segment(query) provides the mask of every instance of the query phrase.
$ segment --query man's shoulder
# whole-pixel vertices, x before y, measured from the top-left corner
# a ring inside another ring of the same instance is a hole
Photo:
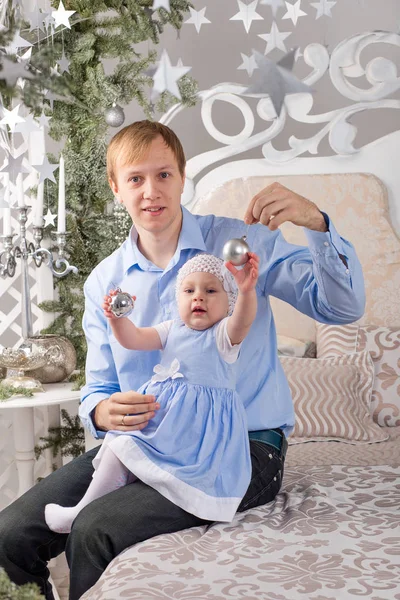
[[[219,229],[221,230],[225,229],[229,229],[243,227],[243,222],[239,219],[232,218],[223,216],[217,216],[213,214],[206,215],[193,215],[196,219],[203,232],[206,231]]]
[[[122,270],[123,256],[123,248],[124,244],[119,247],[112,253],[106,257],[99,263],[95,266],[87,278],[87,282],[95,280],[102,279],[105,274],[109,275],[111,273],[115,271],[120,266]]]

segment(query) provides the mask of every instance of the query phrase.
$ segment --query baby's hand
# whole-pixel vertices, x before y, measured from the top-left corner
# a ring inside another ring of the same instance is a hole
[[[106,317],[111,320],[120,320],[115,316],[111,310],[111,304],[113,296],[116,296],[119,292],[120,294],[120,290],[110,290],[108,295],[104,296],[104,301],[102,305],[103,310]],[[133,300],[136,300],[136,296],[132,296]]]
[[[240,293],[245,294],[253,290],[256,286],[259,273],[259,259],[258,255],[252,252],[248,252],[249,258],[242,269],[238,269],[230,262],[225,263],[227,269],[231,272],[234,277]]]

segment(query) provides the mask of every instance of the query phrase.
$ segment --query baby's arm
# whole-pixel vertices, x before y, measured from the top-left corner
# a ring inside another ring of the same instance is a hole
[[[110,295],[105,296],[102,307],[105,315],[109,321],[113,333],[115,337],[122,346],[128,349],[135,350],[161,350],[162,348],[160,337],[156,329],[152,327],[138,327],[126,317],[117,318],[110,310],[111,297],[117,293],[111,289]]]
[[[232,345],[241,343],[246,336],[256,316],[257,310],[257,302],[256,285],[258,278],[258,269],[259,257],[254,253],[249,252],[249,260],[240,271],[230,262],[225,263],[228,270],[233,274],[239,290],[233,313],[228,319],[227,328],[227,332]]]

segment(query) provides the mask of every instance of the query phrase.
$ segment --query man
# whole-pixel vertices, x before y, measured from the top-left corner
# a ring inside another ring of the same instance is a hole
[[[119,345],[109,329],[101,307],[104,295],[117,286],[137,296],[133,317],[137,326],[148,326],[175,317],[174,287],[177,272],[184,262],[202,250],[220,256],[225,242],[243,234],[243,222],[234,219],[194,216],[179,205],[185,178],[185,157],[179,140],[169,127],[143,120],[126,127],[115,136],[109,145],[107,163],[109,181],[117,201],[125,204],[134,224],[129,237],[119,249],[95,268],[85,284],[86,308],[83,322],[88,344],[86,384],[82,391],[80,416],[93,435],[102,438],[108,430],[129,431],[144,429],[158,409],[157,399],[134,391],[151,376],[154,367],[159,361],[159,351],[146,353],[127,350]],[[288,386],[277,356],[275,327],[268,299],[269,294],[281,298],[316,320],[326,323],[349,323],[361,317],[364,309],[364,287],[361,269],[353,247],[339,236],[329,218],[312,202],[278,184],[273,184],[252,198],[245,215],[245,222],[252,224],[247,236],[250,248],[260,256],[257,317],[241,349],[238,388],[247,412],[252,466],[252,479],[239,511],[270,502],[280,490],[287,440],[294,424],[294,414]],[[96,448],[68,464],[39,483],[0,514],[0,563],[16,583],[36,581],[48,600],[54,599],[48,580],[47,561],[65,550],[70,567],[70,600],[76,600],[95,583],[111,560],[128,546],[162,533],[172,532],[204,523],[201,519],[182,510],[152,488],[138,481],[100,498],[81,511],[69,535],[50,532],[44,521],[44,505],[54,503],[69,506],[77,504],[87,489],[93,472],[92,461],[97,452]],[[309,247],[294,246],[285,242],[278,228],[285,220],[305,228]]]

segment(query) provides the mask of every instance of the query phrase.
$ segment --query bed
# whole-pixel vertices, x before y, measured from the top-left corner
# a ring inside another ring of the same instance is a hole
[[[400,600],[400,199],[400,179],[397,156],[400,145],[400,132],[392,133],[357,150],[323,158],[309,157],[270,161],[266,158],[230,161],[213,168],[214,162],[243,152],[242,139],[226,142],[219,155],[215,150],[189,160],[185,202],[193,213],[242,217],[249,198],[267,184],[277,181],[312,200],[329,215],[341,235],[354,243],[364,269],[367,299],[366,312],[360,321],[350,326],[321,326],[276,299],[271,299],[278,335],[278,345],[294,399],[298,421],[288,449],[282,489],[274,502],[237,515],[232,523],[217,523],[154,538],[131,547],[114,559],[98,582],[83,596],[81,600],[228,600],[354,600],[359,597],[374,600]],[[289,242],[305,244],[304,231],[286,223],[281,230]],[[333,416],[329,409],[332,402],[338,402],[340,417]],[[315,343],[316,358],[303,352]],[[177,115],[170,113],[165,123]],[[201,170],[209,171],[199,179]]]

